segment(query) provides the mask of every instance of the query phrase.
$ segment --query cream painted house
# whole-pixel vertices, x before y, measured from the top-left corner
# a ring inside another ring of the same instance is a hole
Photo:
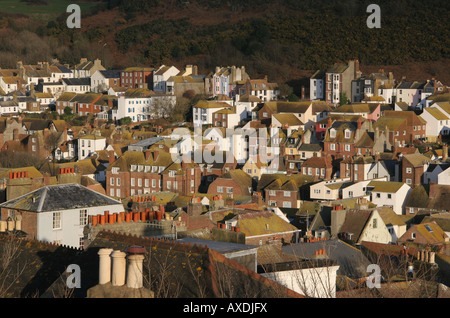
[[[367,210],[359,210],[356,209],[352,210],[345,211],[345,219],[339,231],[339,237],[352,243],[358,245],[364,241],[377,243],[388,244],[392,242],[392,236],[377,209]]]
[[[401,215],[404,211],[404,207],[406,200],[411,192],[412,188],[405,183],[401,182],[385,181],[372,181],[367,185],[368,189],[367,190],[370,195],[370,201],[378,207],[387,206],[392,208],[397,214]]]
[[[340,179],[336,179],[325,181],[314,184],[310,186],[310,198],[313,200],[337,200],[341,198],[342,190],[345,187],[351,184],[350,178],[342,178]]]

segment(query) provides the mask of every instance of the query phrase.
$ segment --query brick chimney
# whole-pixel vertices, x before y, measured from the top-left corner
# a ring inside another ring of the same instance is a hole
[[[112,165],[115,161],[116,157],[115,159],[115,154],[113,150],[109,150],[111,151],[108,151],[108,155],[109,165]]]
[[[51,177],[49,173],[44,173],[43,178],[44,187],[45,186],[50,185],[50,179]]]
[[[187,207],[187,214],[190,216],[196,216],[202,214],[203,210],[203,206],[199,197],[195,197],[195,195],[188,204]]]
[[[443,162],[447,161],[448,157],[448,145],[446,144],[444,144],[442,150],[442,160]]]

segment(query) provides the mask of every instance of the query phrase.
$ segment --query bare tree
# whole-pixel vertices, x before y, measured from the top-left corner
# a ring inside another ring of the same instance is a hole
[[[144,275],[147,286],[154,292],[155,298],[169,298],[178,297],[182,289],[181,280],[174,279],[173,275],[175,266],[178,261],[174,256],[174,252],[172,247],[168,250],[161,252],[158,251],[158,246],[157,244],[150,249],[150,250],[146,255],[145,263],[146,261],[147,276]]]
[[[25,263],[20,263],[16,262],[16,261],[20,254],[20,247],[21,241],[13,234],[8,234],[4,241],[1,245],[0,256],[0,298],[7,297],[8,293],[13,285],[20,277],[23,273],[27,265],[25,260]]]

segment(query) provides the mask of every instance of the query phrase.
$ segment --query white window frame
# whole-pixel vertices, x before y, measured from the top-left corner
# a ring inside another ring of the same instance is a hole
[[[57,230],[61,229],[62,225],[61,212],[57,211],[59,212],[53,212],[52,215],[53,222],[52,225],[53,230]]]

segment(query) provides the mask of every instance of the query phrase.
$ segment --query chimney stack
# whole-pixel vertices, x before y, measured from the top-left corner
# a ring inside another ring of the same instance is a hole
[[[446,144],[444,144],[442,150],[442,160],[443,162],[447,161],[448,157],[448,145]]]
[[[113,250],[114,249],[108,248],[103,248],[99,250],[98,254],[100,259],[99,260],[99,284],[102,285],[107,283],[111,281],[111,260],[110,256]]]
[[[118,250],[112,252],[111,256],[112,260],[112,280],[111,282],[113,286],[122,286],[125,284],[126,270],[126,253],[125,253]]]
[[[127,249],[128,255],[127,285],[130,288],[134,288],[138,289],[143,287],[143,265],[144,255],[146,252],[145,248],[137,246],[132,246]]]

